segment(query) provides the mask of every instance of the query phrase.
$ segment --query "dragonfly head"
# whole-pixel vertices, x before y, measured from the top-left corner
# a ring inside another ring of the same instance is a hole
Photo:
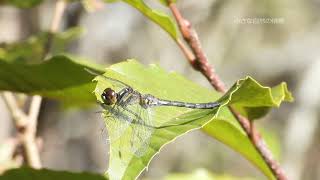
[[[109,105],[115,104],[117,100],[117,93],[113,90],[110,88],[106,88],[101,95],[101,97],[103,101],[104,104]]]

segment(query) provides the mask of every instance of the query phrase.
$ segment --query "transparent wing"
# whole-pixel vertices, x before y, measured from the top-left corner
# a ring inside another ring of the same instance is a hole
[[[114,105],[110,106],[103,104],[102,105],[105,110],[104,115],[105,123],[108,130],[109,138],[112,141],[116,140],[122,136],[122,135],[125,131],[130,125],[134,119],[133,115],[127,111],[127,106],[131,104],[135,104],[138,103],[139,98],[137,94],[129,94],[124,98],[122,99]]]
[[[148,148],[151,136],[154,130],[154,128],[151,117],[151,112],[150,108],[146,109],[140,106],[140,99],[141,95],[137,92],[133,92],[129,94],[125,94],[114,106],[103,105],[106,111],[105,116],[105,123],[107,127],[110,141],[113,142],[120,138],[120,146],[118,150],[119,154],[125,154],[122,152],[128,152],[140,157],[143,155]]]
[[[151,109],[149,108],[145,109],[141,107],[137,110],[137,112],[138,116],[134,119],[133,118],[132,129],[132,136],[130,140],[131,148],[131,152],[133,153],[138,157],[140,157],[144,155],[149,146],[151,136],[154,131],[154,127],[152,121]]]
[[[135,154],[136,150],[133,151],[133,149],[136,149],[141,146],[141,142],[136,140],[138,140],[138,139],[134,137],[137,136],[137,132],[140,132],[144,130],[140,128],[145,126],[142,124],[135,125],[138,123],[141,123],[143,117],[140,117],[141,107],[138,101],[139,101],[139,94],[134,94],[134,93],[124,101],[119,106],[122,110],[120,114],[122,115],[117,117],[122,120],[125,119],[130,119],[130,122],[128,128],[127,128],[122,132],[126,134],[124,134],[120,135],[119,142],[118,146],[112,148],[115,152],[117,151],[120,158],[120,159],[125,160],[124,155]],[[111,143],[114,142],[113,140]],[[144,136],[143,139],[145,139]]]
[[[133,119],[129,117],[124,116],[122,112],[125,111],[119,106],[110,106],[106,107],[104,112],[103,114],[106,127],[108,131],[109,140],[112,141],[114,141],[121,137],[121,136],[130,125]]]

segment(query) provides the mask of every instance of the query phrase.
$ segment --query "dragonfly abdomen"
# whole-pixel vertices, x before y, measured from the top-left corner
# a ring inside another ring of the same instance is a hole
[[[159,106],[170,106],[183,107],[195,109],[211,109],[216,107],[220,105],[218,102],[202,103],[190,103],[175,101],[163,100],[159,100],[157,104]]]

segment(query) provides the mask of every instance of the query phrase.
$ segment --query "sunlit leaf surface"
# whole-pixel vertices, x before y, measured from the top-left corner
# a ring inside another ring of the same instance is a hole
[[[1,0],[0,3],[2,4],[6,4],[15,6],[19,8],[30,8],[40,4],[43,0]]]
[[[220,108],[216,108],[211,110],[197,110],[175,107],[155,107],[152,115],[153,123],[156,127],[166,126],[174,124],[178,126],[169,126],[165,128],[156,128],[153,133],[150,139],[150,144],[146,152],[140,157],[136,156],[130,149],[131,147],[130,140],[132,137],[132,127],[125,131],[119,139],[111,141],[110,160],[108,174],[111,179],[131,179],[137,177],[148,165],[153,156],[160,151],[161,147],[187,132],[205,126],[203,130],[213,137],[228,145],[251,161],[263,172],[272,179],[272,174],[260,156],[254,148],[237,122],[230,113],[226,106],[228,104],[236,106],[249,108],[278,106],[282,100],[290,101],[292,98],[285,85],[283,84],[272,89],[259,85],[256,81],[249,77],[238,81],[232,86],[228,92],[219,99],[220,94],[212,90],[200,86],[190,81],[175,73],[168,73],[154,64],[146,68],[134,60],[126,61],[109,67],[104,75],[121,81],[127,84],[143,94],[151,94],[159,98],[188,102],[211,102],[218,99],[221,104]],[[95,90],[97,99],[101,101],[101,94],[105,88],[110,87],[115,88],[118,86],[100,76],[96,78],[98,82]],[[116,128],[106,126],[110,135],[118,133]],[[247,92],[248,87],[257,87],[252,91]],[[251,99],[262,102],[255,102],[253,106],[250,103]],[[106,117],[105,121],[110,120]],[[278,93],[269,93],[270,91]],[[275,101],[277,103],[269,103]],[[245,98],[240,97],[245,95]],[[283,98],[277,98],[278,96]],[[250,111],[246,112],[250,114]]]
[[[52,44],[50,47],[50,54],[54,55],[63,52],[66,48],[66,46],[70,44],[73,40],[77,39],[83,33],[83,29],[79,27],[75,27],[67,30],[63,32],[56,33],[51,35],[49,32],[42,32],[32,36],[22,41],[11,43],[4,43],[0,44],[0,59],[10,62],[16,61],[18,63],[38,63],[43,61],[45,51],[48,46],[48,40],[50,36]]]

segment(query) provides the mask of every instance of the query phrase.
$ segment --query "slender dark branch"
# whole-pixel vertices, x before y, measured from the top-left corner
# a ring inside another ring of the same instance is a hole
[[[189,47],[193,53],[193,56],[189,55],[188,49],[181,45],[182,41],[178,43],[180,48],[186,56],[188,60],[195,70],[200,71],[208,80],[213,87],[218,91],[222,93],[226,93],[226,89],[224,84],[217,74],[215,72],[214,68],[210,65],[206,56],[202,48],[196,32],[192,27],[190,22],[188,20],[184,19],[178,8],[177,8],[175,3],[170,0],[168,0],[169,7],[175,18],[178,24],[182,36]],[[231,111],[246,133],[252,143],[256,149],[263,158],[265,162],[268,166],[277,179],[282,180],[286,180],[287,178],[284,171],[283,171],[278,163],[273,159],[272,154],[261,137],[254,125],[250,120],[242,116],[233,108],[229,107],[230,111]]]
[[[261,137],[260,133],[257,130],[254,125],[254,123],[250,123],[250,121],[246,118],[240,115],[234,108],[230,107],[229,108],[232,113],[236,118],[241,126],[244,130],[248,136],[255,148],[259,153],[262,157],[268,166],[269,168],[276,177],[276,178],[280,180],[284,180],[288,179],[285,174],[285,173],[280,166],[280,164],[274,159],[272,154],[270,150],[268,148],[265,142]]]
[[[177,22],[182,35],[184,39],[190,48],[194,55],[194,59],[187,59],[196,70],[201,72],[208,80],[213,87],[217,90],[221,92],[225,92],[225,86],[224,84],[215,73],[215,72],[214,68],[210,65],[206,56],[202,49],[199,39],[197,34],[191,26],[190,22],[183,18],[180,12],[177,8],[175,4],[169,1],[169,6]],[[181,48],[184,54],[186,49]]]

